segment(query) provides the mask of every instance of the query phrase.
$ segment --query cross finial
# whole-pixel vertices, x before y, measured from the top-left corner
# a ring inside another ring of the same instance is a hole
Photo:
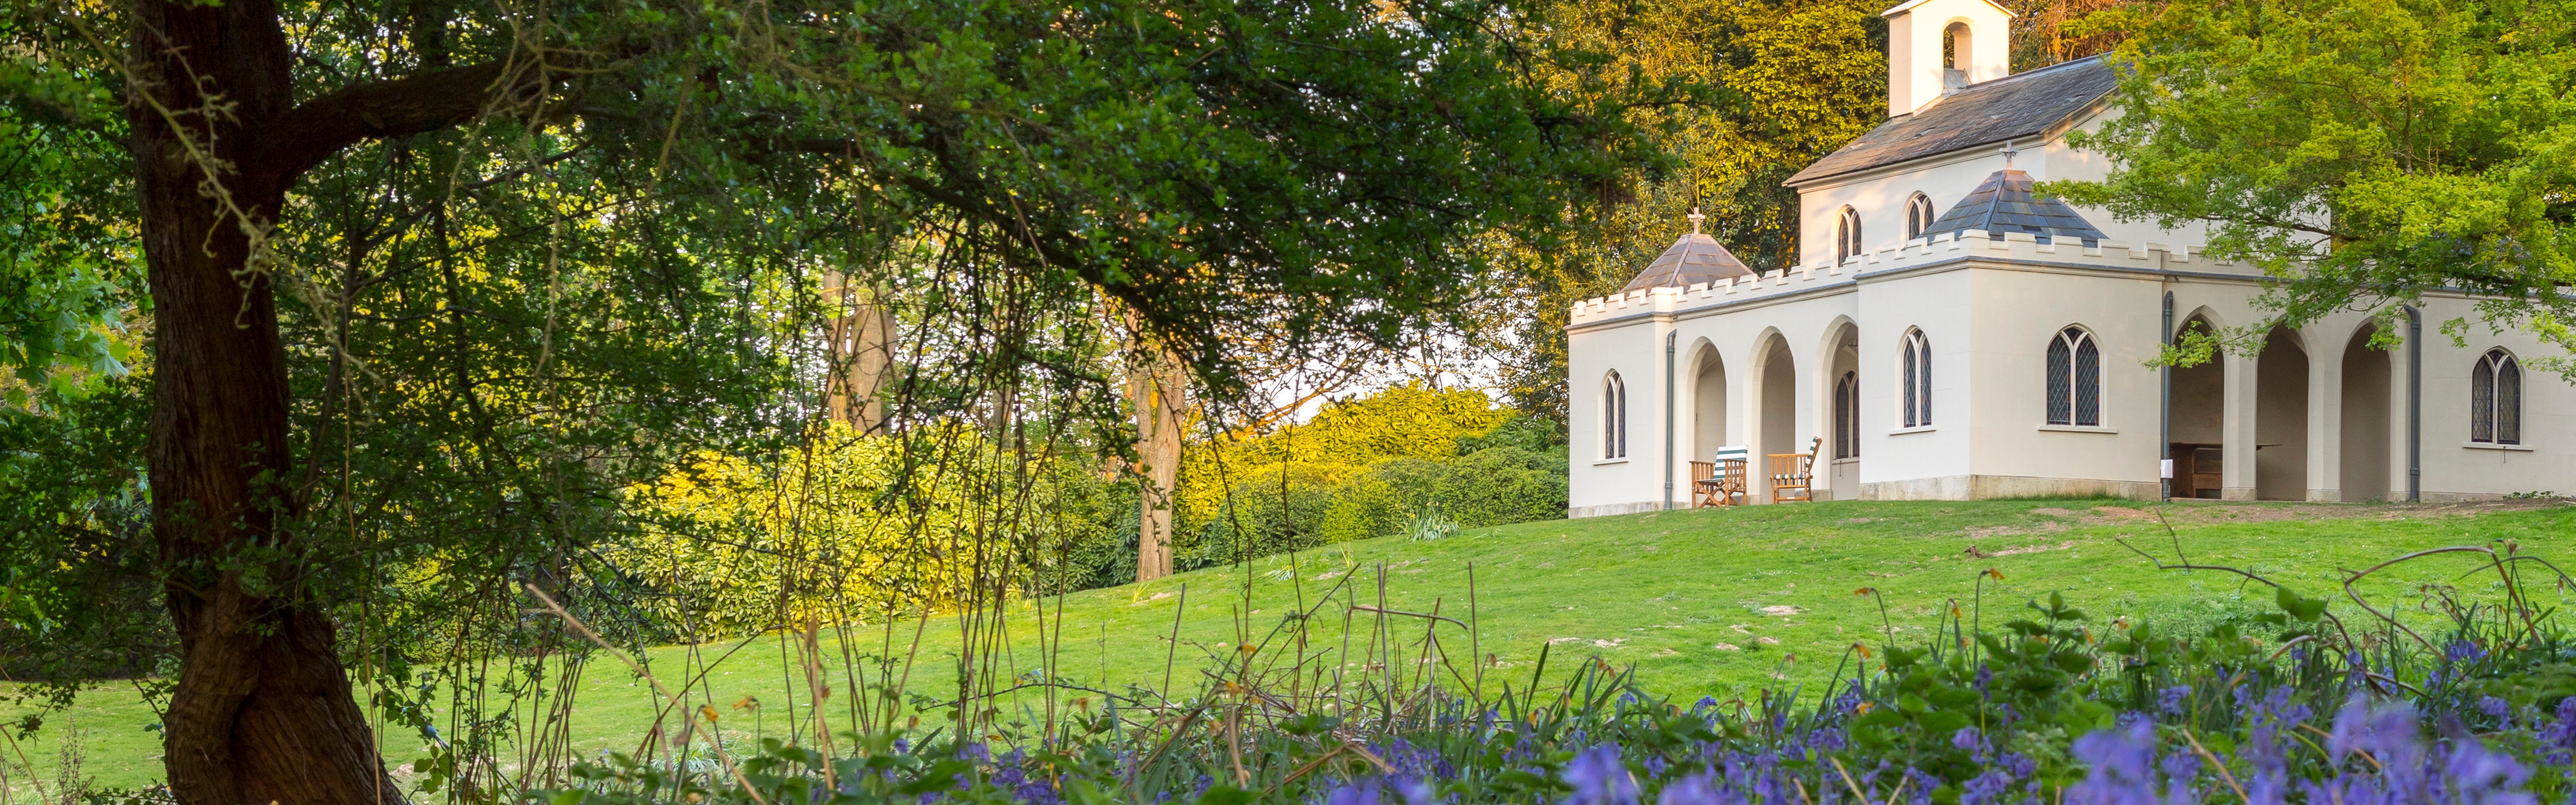
[[[1706,217],[1700,211],[1695,205],[1689,214],[1684,217],[1691,222],[1692,228],[1691,233],[1695,235],[1701,233],[1701,225]]]
[[[2005,159],[2005,169],[2011,169],[2012,162],[2018,151],[2010,140],[2006,140],[2000,151]]]

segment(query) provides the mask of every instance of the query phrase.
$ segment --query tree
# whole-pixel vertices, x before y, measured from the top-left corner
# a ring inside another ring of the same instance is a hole
[[[2565,294],[2576,270],[2576,93],[2576,15],[2566,3],[2474,0],[2297,0],[2267,4],[2179,0],[2158,8],[2114,12],[2087,24],[2130,36],[2110,57],[2123,69],[2113,120],[2070,141],[2107,154],[2113,167],[2102,182],[2052,182],[2049,192],[2167,227],[2206,224],[2212,256],[2254,263],[2281,281],[2261,301],[2293,328],[2341,309],[2392,310],[2446,286],[2487,297],[2478,310],[2490,326],[2520,325],[2563,347],[2576,346],[2576,298]],[[2271,321],[2192,343],[2167,359],[2196,363],[2217,346],[2254,349]],[[2565,373],[2575,368],[2562,357],[2542,363]],[[2445,323],[2456,335],[2467,321]]]
[[[1709,215],[1709,231],[1758,271],[1777,271],[1795,263],[1800,208],[1797,194],[1780,184],[1797,171],[1885,120],[1885,29],[1880,2],[1714,2],[1710,0],[1661,0],[1647,3],[1562,0],[1547,4],[1546,34],[1563,46],[1597,56],[1550,72],[1551,83],[1571,95],[1636,83],[1668,88],[1676,101],[1641,116],[1647,130],[1675,161],[1643,164],[1597,185],[1591,213],[1576,222],[1583,234],[1562,250],[1516,248],[1511,281],[1520,293],[1498,298],[1490,336],[1509,344],[1500,350],[1506,393],[1523,410],[1562,423],[1564,416],[1564,328],[1572,301],[1615,292],[1686,230],[1683,215],[1697,207]]]
[[[72,7],[12,12],[8,65],[47,82],[112,92],[124,118],[28,122],[124,143],[131,171],[72,200],[102,210],[127,192],[150,292],[148,485],[154,561],[182,656],[163,732],[172,793],[188,803],[399,801],[372,743],[348,673],[400,677],[436,621],[506,631],[517,582],[562,589],[623,579],[586,547],[619,534],[631,491],[707,446],[749,450],[796,439],[816,405],[797,395],[810,366],[849,362],[802,351],[827,324],[814,288],[825,267],[846,272],[845,286],[905,283],[926,348],[885,416],[917,424],[981,409],[1001,423],[1023,407],[1013,389],[1106,389],[1086,325],[1112,299],[1211,390],[1234,387],[1227,333],[1257,325],[1295,340],[1389,342],[1462,305],[1482,269],[1464,240],[1496,231],[1546,245],[1582,188],[1648,157],[1616,92],[1559,100],[1532,78],[1552,58],[1510,35],[1514,7],[1492,2],[1322,3],[1287,6],[1125,1],[1057,8],[995,2],[479,5],[420,0],[402,5],[144,0],[109,14]],[[893,243],[934,244],[931,273],[913,275],[867,263]],[[405,562],[456,578],[458,593],[400,581]],[[91,353],[13,334],[16,354]],[[411,595],[391,616],[357,602]],[[14,571],[77,582],[40,564]]]

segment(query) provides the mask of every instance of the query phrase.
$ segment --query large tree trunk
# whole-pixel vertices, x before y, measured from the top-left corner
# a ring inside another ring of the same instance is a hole
[[[154,417],[149,462],[158,550],[167,578],[167,604],[180,640],[183,666],[164,723],[165,761],[172,793],[189,804],[399,802],[336,652],[333,623],[287,580],[297,576],[261,549],[282,548],[296,502],[281,482],[291,467],[287,371],[268,276],[252,269],[255,246],[237,212],[261,222],[276,215],[291,177],[262,169],[260,127],[291,110],[290,49],[266,0],[229,0],[221,5],[138,2],[132,55],[149,85],[134,88],[129,110],[140,181],[143,235],[154,307]],[[252,166],[205,185],[204,163],[191,149],[222,164]],[[199,113],[208,103],[186,76],[202,80],[203,93],[234,105],[230,116]]]
[[[454,125],[481,113],[503,73],[496,64],[450,69],[411,78],[353,86],[296,106],[290,76],[293,57],[271,0],[226,0],[220,4],[137,0],[128,55],[136,80],[127,90],[154,323],[153,427],[148,461],[155,535],[183,663],[164,723],[165,763],[172,794],[189,805],[399,802],[337,653],[334,622],[301,588],[288,533],[299,503],[283,482],[291,468],[288,371],[270,284],[256,240],[277,215],[296,176],[351,143]]]
[[[1142,480],[1139,545],[1136,580],[1142,582],[1167,576],[1173,573],[1174,497],[1183,449],[1183,426],[1188,407],[1186,367],[1174,356],[1140,340],[1133,350],[1138,357],[1127,372],[1126,392],[1137,427],[1135,450],[1139,460],[1138,472]]]

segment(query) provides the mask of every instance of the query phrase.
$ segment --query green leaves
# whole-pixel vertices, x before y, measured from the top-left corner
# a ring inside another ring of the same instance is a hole
[[[2275,587],[2276,592],[2275,599],[2278,606],[2291,617],[2301,622],[2315,622],[2325,611],[2327,604],[2326,600],[2304,597],[2285,587]]]
[[[2110,155],[2114,170],[2101,182],[2052,182],[2047,189],[2073,201],[2168,225],[2207,221],[2212,255],[2251,262],[2290,282],[2263,301],[2294,327],[2346,308],[2386,308],[2446,286],[2499,297],[2478,307],[2479,316],[2495,325],[2521,325],[2567,348],[2576,301],[2557,293],[2576,273],[2576,98],[2565,65],[2576,62],[2576,19],[2564,4],[2479,0],[2300,0],[2256,4],[2178,0],[2153,13],[2128,12],[2098,24],[2127,28],[2133,37],[2110,57],[2124,68],[2116,118],[2069,141]],[[2223,333],[2230,349],[2258,349],[2267,321]],[[2576,368],[2555,357],[2542,365],[2563,373]],[[2186,365],[2206,348],[2165,357]]]

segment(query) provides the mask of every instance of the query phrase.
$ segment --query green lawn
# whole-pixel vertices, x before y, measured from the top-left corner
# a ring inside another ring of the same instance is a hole
[[[1529,523],[1467,532],[1434,542],[1368,541],[1236,567],[1205,570],[1147,584],[1075,594],[1064,602],[1055,672],[1088,685],[1161,687],[1180,588],[1189,585],[1176,664],[1183,685],[1219,657],[1233,656],[1243,633],[1258,637],[1347,579],[1343,594],[1374,605],[1382,578],[1386,608],[1468,619],[1468,567],[1475,568],[1477,644],[1495,659],[1486,683],[1524,685],[1543,644],[1554,643],[1551,678],[1588,655],[1633,668],[1648,686],[1677,697],[1732,696],[1761,686],[1821,682],[1850,646],[1893,627],[1905,641],[1925,639],[1951,600],[1971,607],[1979,570],[1995,568],[2003,579],[1986,581],[1983,604],[1988,622],[2010,617],[2026,601],[2059,591],[2099,622],[2122,617],[2187,628],[2271,606],[2268,589],[2247,590],[2230,574],[2159,571],[2115,542],[2118,538],[2171,559],[2177,543],[2193,562],[2248,567],[2320,597],[2335,591],[2338,568],[2361,568],[2415,549],[2509,539],[2562,565],[2576,560],[2576,508],[2538,503],[2425,506],[2191,503],[2162,506],[2103,500],[1894,503],[1840,502]],[[137,785],[157,778],[157,739],[132,684],[97,687],[32,740],[3,745],[13,790],[28,793],[19,753],[41,770],[50,791],[67,726],[78,723],[85,773],[103,785]],[[653,716],[652,694],[623,669],[604,659],[586,674],[572,721],[573,750],[631,749]],[[756,696],[776,719],[782,705],[804,698],[802,678],[784,671],[778,641],[766,637],[740,649],[708,675],[706,695],[720,705]],[[2462,576],[2473,560],[2451,558],[2400,566],[2365,588],[2378,601],[2416,601],[2425,585],[2448,585],[2471,597],[2494,593],[2492,576]],[[955,619],[930,619],[912,676],[914,691],[953,695],[958,641]],[[1318,667],[1359,662],[1337,654],[1346,614],[1363,645],[1374,615],[1348,612],[1346,598],[1321,605],[1309,646]],[[1023,674],[1046,666],[1036,612],[1015,610],[1003,668]],[[1461,663],[1468,656],[1465,631],[1443,625],[1440,640]],[[656,669],[678,668],[684,647],[652,651]],[[1419,640],[1425,620],[1390,618],[1408,642]],[[406,761],[417,746],[408,736],[388,742],[388,757]],[[1874,587],[1887,603],[1886,623],[1874,598],[1853,594]],[[1045,626],[1054,633],[1057,601],[1047,600]],[[754,717],[732,710],[727,728]],[[896,642],[908,645],[913,623],[906,623]],[[709,657],[734,646],[700,646]]]

